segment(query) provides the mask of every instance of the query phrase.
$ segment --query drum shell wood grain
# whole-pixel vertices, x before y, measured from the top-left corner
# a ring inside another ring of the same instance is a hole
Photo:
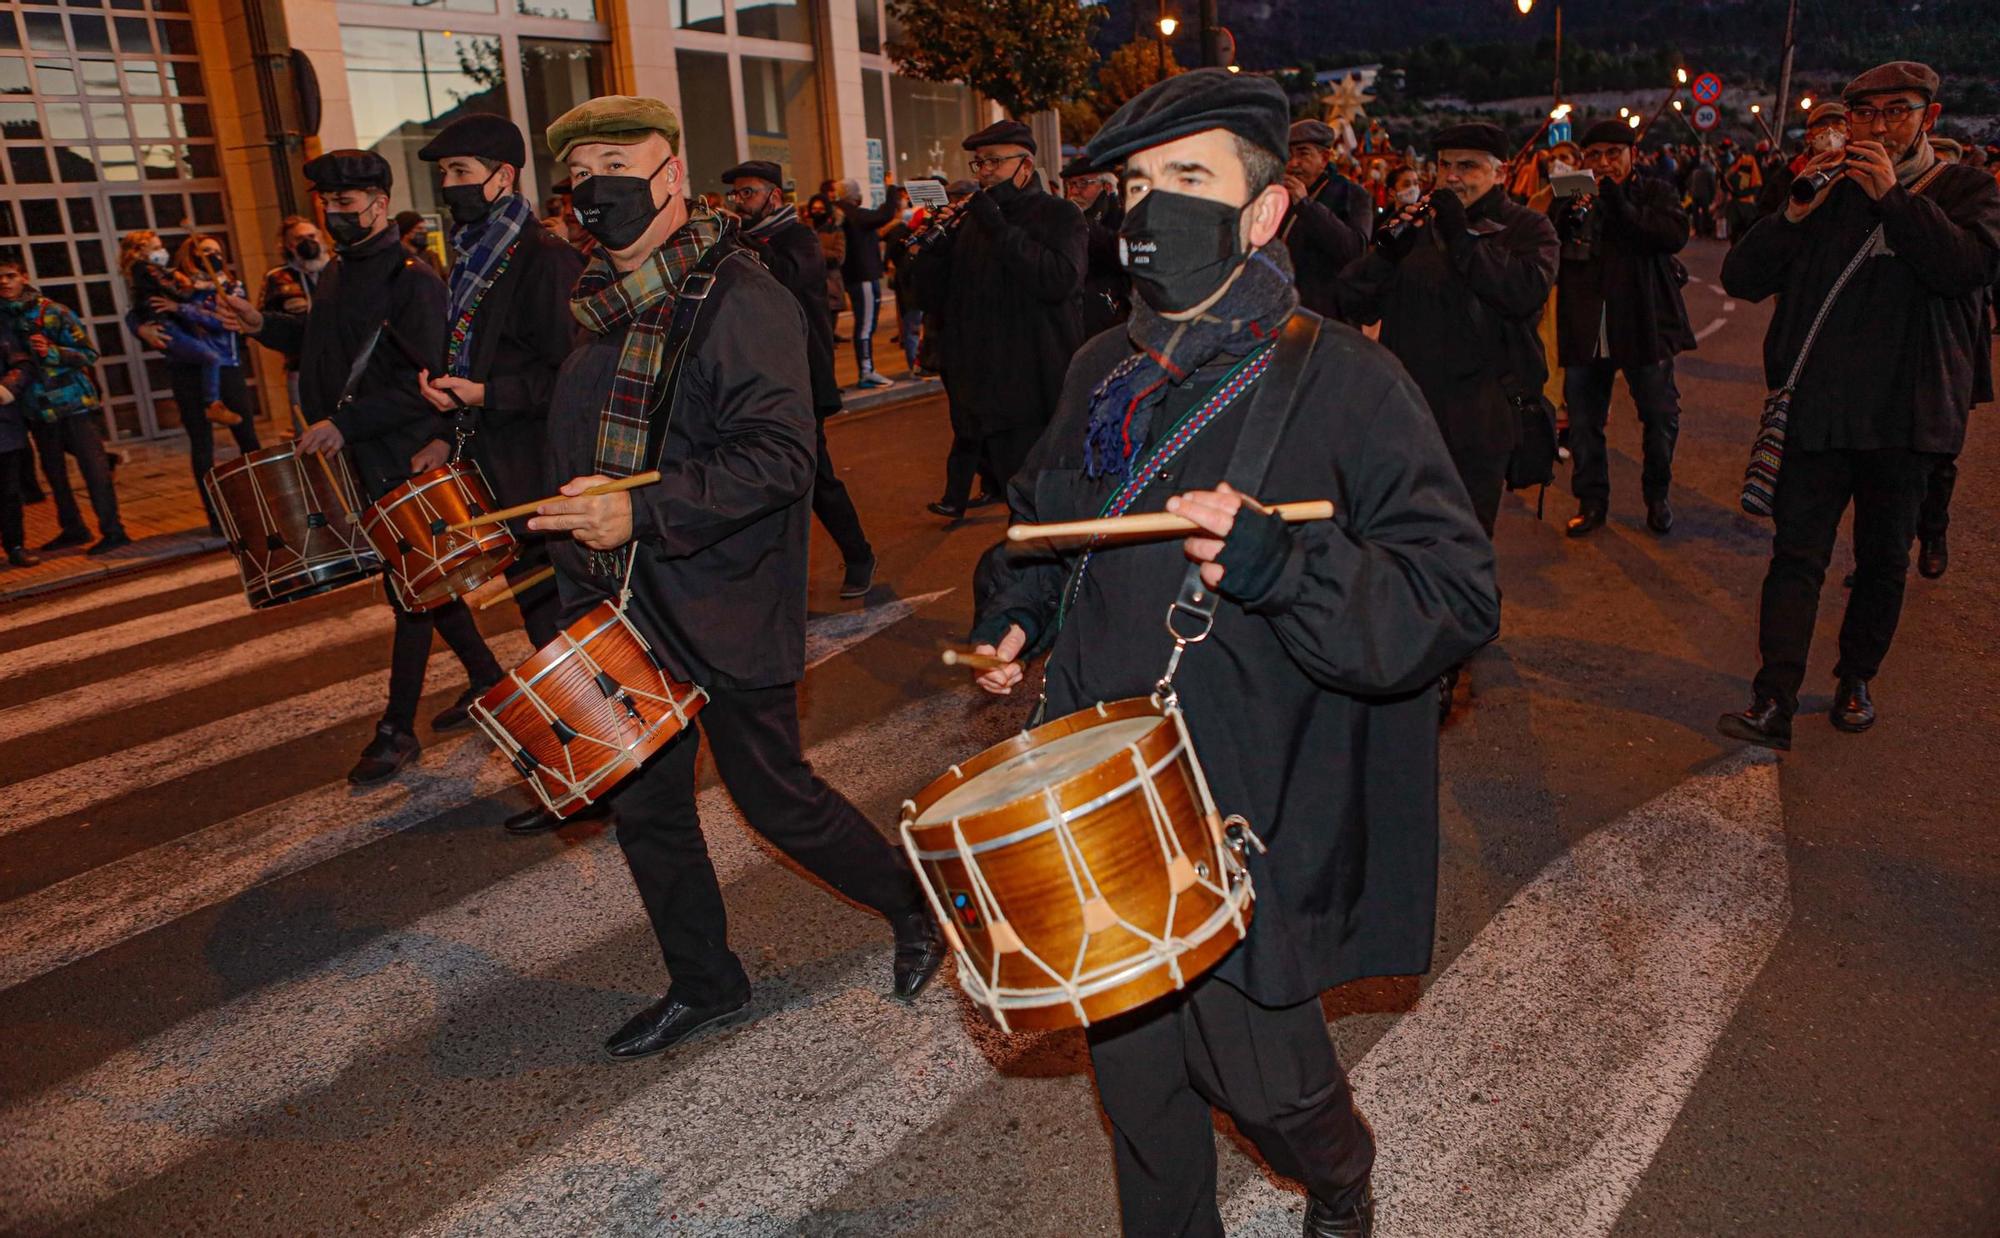
[[[520,548],[513,534],[503,522],[456,531],[446,527],[499,508],[476,465],[467,459],[418,474],[380,498],[363,518],[362,530],[390,572],[398,598],[407,611],[428,611],[462,596],[495,577],[514,561]]]
[[[313,461],[301,457],[288,442],[240,456],[212,467],[203,482],[237,562],[248,602],[256,610],[310,597],[380,573],[382,565],[354,519],[364,506],[345,457],[336,453]]]
[[[1054,787],[1055,798],[1066,814],[1097,804],[1069,820],[1070,834],[1099,889],[1120,917],[1153,934],[1185,941],[1225,908],[1225,899],[1198,883],[1173,898],[1169,867],[1157,841],[1154,818],[1128,748]],[[1084,937],[1083,915],[1056,830],[1047,829],[1019,841],[1004,841],[1036,828],[1050,817],[1045,797],[1037,793],[956,821],[1010,929],[1030,951],[1061,971],[1072,967]],[[1059,737],[1097,724],[1160,713],[1150,701],[1132,699],[1072,714],[991,747],[925,788],[905,810],[905,831],[916,853],[913,858],[949,921],[945,933],[983,981],[999,957],[999,989],[1040,989],[1054,982],[1021,951],[998,950],[989,923],[970,923],[954,905],[953,892],[971,892],[974,880],[953,836],[953,821],[918,824],[928,808],[983,772]],[[1218,886],[1230,881],[1220,821],[1209,815],[1188,753],[1171,756],[1182,734],[1168,717],[1133,744],[1152,775],[1169,828],[1184,853]],[[1131,1011],[1178,988],[1172,968],[1158,965],[1082,998],[1083,1019],[1065,998],[1042,1005],[1009,1004],[1006,1024],[1016,1031],[1073,1027]],[[1146,961],[1149,945],[1125,930],[1114,928],[1094,934],[1078,972]],[[1183,985],[1217,965],[1242,938],[1234,925],[1229,923],[1176,955]],[[1252,908],[1246,897],[1240,913],[1246,928]]]
[[[531,655],[506,679],[478,698],[473,715],[489,734],[497,727],[533,757],[533,767],[522,771],[551,811],[565,818],[603,797],[691,724],[707,697],[700,688],[681,682],[666,673],[635,633],[620,621],[612,603],[604,602],[566,628],[557,638]],[[640,690],[632,699],[639,716],[636,720],[616,698],[606,698],[595,678],[600,667],[622,686]],[[549,720],[527,698],[529,692],[576,734],[603,741],[574,740],[565,748]],[[668,698],[681,704],[680,714],[647,696]],[[574,783],[596,782],[587,789],[574,788],[554,773],[561,770]],[[513,752],[499,734],[492,736],[511,757]]]

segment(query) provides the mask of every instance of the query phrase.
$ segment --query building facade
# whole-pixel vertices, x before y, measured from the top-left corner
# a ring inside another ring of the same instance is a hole
[[[129,301],[115,261],[122,232],[151,227],[173,247],[191,231],[215,232],[252,288],[274,258],[276,233],[287,214],[313,214],[300,167],[313,153],[348,146],[379,151],[395,170],[394,205],[442,218],[433,172],[415,153],[446,122],[473,111],[508,116],[531,136],[525,188],[540,202],[561,175],[541,139],[551,121],[578,102],[603,93],[651,94],[675,105],[683,119],[691,188],[719,192],[721,170],[748,157],[778,161],[806,197],[824,180],[851,177],[868,186],[925,175],[963,176],[962,135],[986,123],[991,109],[965,88],[900,77],[883,50],[897,33],[877,0],[0,0],[0,249],[23,256],[38,287],[82,314],[100,346],[106,432],[119,439],[173,436],[181,424],[160,360],[132,340],[121,320]],[[267,352],[252,349],[267,415],[283,415],[281,372]]]

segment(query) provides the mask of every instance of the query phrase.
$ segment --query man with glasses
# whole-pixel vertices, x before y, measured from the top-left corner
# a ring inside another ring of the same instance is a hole
[[[851,498],[830,460],[825,430],[826,418],[842,410],[842,398],[834,370],[834,329],[826,295],[826,258],[816,233],[799,219],[796,207],[784,200],[782,171],[776,163],[752,160],[730,168],[720,177],[729,187],[728,204],[742,221],[741,236],[804,311],[809,376],[817,427],[817,469],[812,494],[812,510],[838,546],[845,565],[840,597],[863,597],[872,585],[876,561]]]
[[[1804,174],[1836,173],[1817,195],[1760,222],[1725,260],[1721,279],[1729,295],[1752,301],[1778,297],[1763,353],[1768,384],[1779,387],[1794,367],[1816,318],[1825,315],[1792,395],[1774,506],[1773,551],[1762,587],[1759,629],[1760,664],[1749,709],[1719,718],[1722,734],[1764,746],[1788,749],[1825,574],[1844,513],[1852,504],[1855,571],[1842,625],[1831,723],[1844,733],[1866,731],[1877,718],[1869,687],[1893,639],[1903,601],[1910,549],[1928,482],[1940,463],[1961,450],[1970,406],[1992,398],[1989,346],[1982,323],[1985,289],[2000,277],[2000,186],[1979,170],[1942,163],[1927,138],[1939,115],[1939,74],[1924,64],[1898,60],[1861,73],[1844,91],[1851,141],[1813,156]],[[1828,295],[1865,246],[1866,253],[1835,298]]]
[[[1083,338],[1075,296],[1087,271],[1086,226],[1081,212],[1066,199],[1045,192],[1036,168],[1036,143],[1027,125],[1007,119],[971,135],[962,141],[979,190],[959,208],[948,208],[947,232],[931,242],[913,263],[920,298],[926,309],[940,309],[941,370],[951,405],[955,442],[947,463],[946,493],[928,509],[953,521],[964,517],[973,476],[983,458],[993,479],[1003,488],[1052,417],[1069,360]]]
[[[1679,399],[1673,372],[1673,355],[1695,346],[1672,256],[1686,245],[1690,228],[1675,187],[1655,177],[1633,177],[1635,131],[1622,121],[1609,119],[1593,124],[1583,138],[1584,167],[1596,177],[1596,192],[1559,200],[1551,216],[1562,244],[1557,286],[1557,359],[1564,368],[1573,466],[1571,487],[1580,507],[1565,529],[1570,538],[1586,537],[1605,524],[1610,496],[1606,427],[1615,377],[1622,371],[1643,427],[1642,491],[1650,530],[1664,536],[1674,524],[1669,492],[1679,416]]]

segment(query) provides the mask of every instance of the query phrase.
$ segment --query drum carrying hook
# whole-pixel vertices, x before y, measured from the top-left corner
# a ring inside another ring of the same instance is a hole
[[[1154,695],[1164,704],[1171,706],[1177,704],[1177,695],[1173,686],[1173,680],[1186,649],[1206,639],[1212,630],[1215,611],[1215,597],[1203,584],[1195,567],[1191,568],[1181,590],[1171,605],[1165,618],[1165,626],[1174,643],[1164,674],[1156,685]],[[1177,625],[1177,617],[1184,614],[1199,621],[1199,630],[1183,633]]]

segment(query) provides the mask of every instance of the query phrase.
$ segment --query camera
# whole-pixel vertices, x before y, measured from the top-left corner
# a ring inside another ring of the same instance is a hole
[[[1401,241],[1410,230],[1419,225],[1429,225],[1434,215],[1429,195],[1427,194],[1415,204],[1411,214],[1394,220],[1379,230],[1380,239],[1393,243]]]

